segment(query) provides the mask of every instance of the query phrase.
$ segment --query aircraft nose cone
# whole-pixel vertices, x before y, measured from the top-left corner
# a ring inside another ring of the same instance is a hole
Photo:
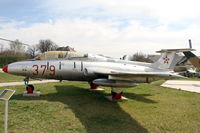
[[[5,68],[4,66],[2,70],[7,73],[8,71],[8,65],[5,66]]]

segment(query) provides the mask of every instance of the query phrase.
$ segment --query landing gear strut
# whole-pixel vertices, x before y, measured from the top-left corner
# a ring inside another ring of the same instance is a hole
[[[29,77],[26,77],[24,80],[24,84],[27,85],[28,85],[29,81]]]

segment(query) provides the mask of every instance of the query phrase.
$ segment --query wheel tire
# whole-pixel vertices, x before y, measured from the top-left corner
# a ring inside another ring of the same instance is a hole
[[[95,83],[90,83],[90,88],[93,89],[97,89],[98,85],[94,84]]]
[[[26,86],[26,89],[28,92],[30,88],[33,92],[34,90],[34,86],[31,84],[30,84]]]

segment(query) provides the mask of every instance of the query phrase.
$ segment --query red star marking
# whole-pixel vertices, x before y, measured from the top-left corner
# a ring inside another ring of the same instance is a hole
[[[164,64],[168,64],[170,59],[166,56],[164,58],[163,56]]]

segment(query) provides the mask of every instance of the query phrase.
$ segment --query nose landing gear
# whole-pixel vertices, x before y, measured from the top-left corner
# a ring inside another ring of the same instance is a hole
[[[29,82],[29,77],[27,77],[24,79],[25,87],[26,85],[26,90],[23,94],[23,96],[40,96],[40,92],[35,92],[34,90],[34,86],[32,84],[28,84]]]
[[[26,90],[28,94],[29,92],[29,94],[34,92],[34,86],[32,84],[28,84],[27,86],[26,84]]]

